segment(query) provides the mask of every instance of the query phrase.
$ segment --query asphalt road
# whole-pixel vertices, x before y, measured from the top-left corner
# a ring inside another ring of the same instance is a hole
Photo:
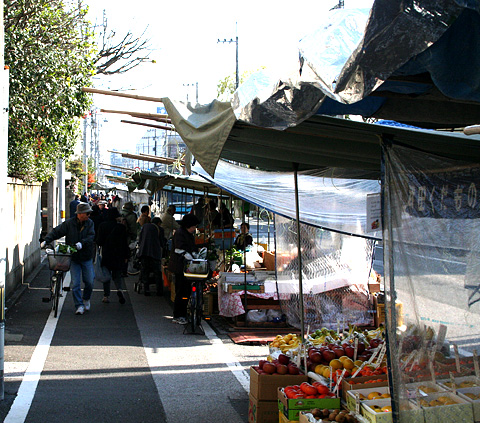
[[[103,292],[97,284],[92,297],[92,310],[82,316],[75,315],[71,291],[66,293],[63,308],[57,320],[50,316],[50,304],[41,301],[47,294],[49,272],[46,266],[42,266],[18,300],[8,308],[6,322],[4,400],[0,402],[0,419],[6,422],[175,422],[204,422],[214,420],[233,423],[248,422],[248,368],[268,355],[268,346],[244,346],[233,344],[222,326],[217,324],[215,329],[204,323],[205,335],[183,335],[183,327],[172,323],[172,303],[164,297],[139,295],[133,291],[134,277],[126,278],[128,291],[126,305],[119,304],[114,294],[110,304],[101,303]]]

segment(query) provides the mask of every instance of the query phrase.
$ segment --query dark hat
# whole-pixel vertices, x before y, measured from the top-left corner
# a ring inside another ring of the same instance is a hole
[[[110,220],[114,220],[121,216],[120,211],[119,213],[118,208],[114,207],[112,207],[108,209],[107,214],[107,218]]]
[[[180,225],[186,228],[187,228],[198,225],[200,222],[198,218],[195,215],[191,214],[187,214],[185,215],[184,215],[180,222]]]
[[[133,202],[129,201],[130,202],[126,202],[123,206],[123,208],[127,210],[132,210],[133,212],[134,208]]]
[[[88,213],[92,212],[92,209],[89,204],[84,202],[80,202],[77,206],[76,211],[77,214]]]

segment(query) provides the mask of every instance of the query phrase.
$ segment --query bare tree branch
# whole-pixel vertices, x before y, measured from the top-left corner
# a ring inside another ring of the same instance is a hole
[[[107,31],[107,20],[104,14],[103,22],[100,28],[100,37],[102,41],[102,45],[96,56],[94,61],[96,65],[96,73],[105,75],[120,74],[126,72],[142,63],[152,61],[149,57],[152,51],[149,45],[150,39],[143,39],[148,26],[139,37],[136,37],[129,31],[120,41],[116,42],[116,32],[112,30]]]

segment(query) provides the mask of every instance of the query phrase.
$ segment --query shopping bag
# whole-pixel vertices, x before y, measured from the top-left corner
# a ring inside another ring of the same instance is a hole
[[[97,253],[94,268],[95,276],[95,280],[96,280],[102,283],[107,282],[111,280],[111,274],[110,270],[103,266],[102,265],[102,258],[99,251],[99,253]]]

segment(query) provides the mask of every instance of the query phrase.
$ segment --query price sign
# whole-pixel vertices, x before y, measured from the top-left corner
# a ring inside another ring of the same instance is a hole
[[[443,345],[444,344],[447,331],[447,326],[443,325],[440,325],[438,332],[436,343],[436,350],[440,350]]]
[[[359,392],[355,392],[355,410],[356,414],[360,414],[360,396]]]
[[[352,378],[356,377],[357,375],[363,368],[367,363],[366,361],[364,362],[359,366],[357,370],[352,376]]]
[[[378,368],[381,364],[385,355],[386,351],[386,344],[383,344],[382,349],[381,347],[380,353],[377,359],[377,361],[375,367]]]
[[[357,360],[358,346],[358,338],[355,338],[354,347],[354,354],[353,361],[356,361]]]
[[[460,359],[459,355],[458,348],[457,344],[453,344],[454,352],[455,355],[456,369],[459,374],[461,370],[460,367]]]
[[[449,372],[450,378],[451,388],[452,392],[456,395],[456,385],[454,376],[452,372]]]
[[[436,350],[437,349],[433,349],[432,354],[431,352],[429,363],[429,367],[431,375],[432,381],[434,383],[436,383],[436,378],[434,364],[434,358]]]
[[[476,377],[480,377],[479,363],[478,356],[476,348],[474,351],[473,349],[473,361],[475,372]]]

